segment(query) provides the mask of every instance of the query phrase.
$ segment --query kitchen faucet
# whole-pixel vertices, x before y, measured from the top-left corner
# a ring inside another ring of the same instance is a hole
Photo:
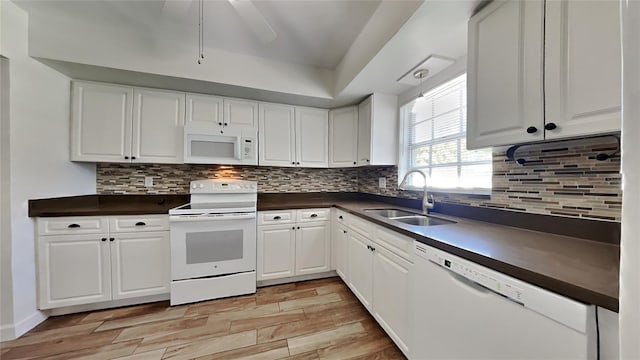
[[[424,215],[428,214],[428,211],[433,209],[435,203],[433,195],[429,195],[427,191],[427,177],[422,171],[418,170],[412,170],[407,172],[404,177],[399,186],[399,189],[404,190],[404,186],[405,186],[409,176],[413,173],[417,173],[423,176],[424,180],[423,198],[422,203],[422,211]]]

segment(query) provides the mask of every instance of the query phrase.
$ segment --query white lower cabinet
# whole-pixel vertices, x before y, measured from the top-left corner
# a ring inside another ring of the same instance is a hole
[[[404,250],[413,243],[413,239],[338,210],[336,218],[339,227],[344,230],[334,232],[336,248],[336,270],[354,294],[370,312],[405,355],[409,356],[411,347],[409,340],[409,276],[413,267],[409,254]],[[345,244],[344,249],[340,249],[341,243]]]
[[[356,232],[351,232],[349,236],[347,253],[348,257],[347,263],[349,276],[348,285],[356,296],[369,311],[372,311],[373,283],[373,260],[372,243]]]
[[[291,224],[282,224],[280,225],[268,225],[259,227],[257,242],[257,249],[258,253],[257,260],[257,280],[265,280],[295,276],[295,247],[296,243],[295,238],[295,226]]]
[[[383,328],[392,338],[401,349],[406,353],[408,352],[407,340],[409,336],[409,316],[408,307],[409,303],[408,299],[409,289],[409,272],[412,266],[410,262],[400,257],[380,246],[375,246],[373,253],[373,293],[372,297],[373,305],[373,315]]]
[[[305,209],[303,210],[290,210],[264,211],[259,213],[259,224],[257,234],[257,280],[261,281],[331,271],[331,225],[328,217],[329,209]],[[324,221],[311,221],[315,219],[327,219]]]
[[[124,233],[115,236],[110,248],[111,252],[111,266],[112,296],[113,300],[169,293],[170,265],[170,253],[169,232],[164,231],[156,232]]]
[[[38,242],[38,273],[40,309],[45,309],[111,300],[110,248],[107,240],[107,234],[93,234],[91,235],[67,235],[41,236]]]
[[[83,217],[63,218],[38,218],[37,257],[38,267],[39,309],[49,309],[168,293],[170,280],[170,252],[167,215],[145,216],[86,217],[97,221],[83,221]],[[109,223],[126,223],[130,220],[137,224],[136,232],[127,232],[109,231]],[[145,231],[146,223],[152,224],[165,231]],[[85,225],[98,224],[87,229]],[[60,229],[55,231],[46,231],[53,228]]]
[[[310,274],[329,271],[331,266],[330,261],[330,224],[327,220],[322,222],[306,223],[300,225],[296,227],[295,258],[295,263],[296,275]]]

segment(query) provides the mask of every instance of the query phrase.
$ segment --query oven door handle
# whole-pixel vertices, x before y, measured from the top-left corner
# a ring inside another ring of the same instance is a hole
[[[242,220],[249,220],[257,218],[255,213],[251,213],[249,214],[238,215],[234,214],[227,214],[220,216],[213,216],[210,214],[206,214],[195,216],[170,216],[170,222],[192,222],[215,221]]]

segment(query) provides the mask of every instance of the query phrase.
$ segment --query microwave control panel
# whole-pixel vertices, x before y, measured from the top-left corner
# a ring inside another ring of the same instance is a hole
[[[243,138],[242,141],[242,159],[254,159],[255,157],[255,140],[250,138]]]

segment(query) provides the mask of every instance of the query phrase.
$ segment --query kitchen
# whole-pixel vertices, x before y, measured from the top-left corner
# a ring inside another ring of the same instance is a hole
[[[255,213],[255,280],[235,294],[209,294],[186,302],[238,295],[212,304],[248,304],[222,316],[248,316],[267,308],[249,305],[272,291],[286,294],[276,302],[295,322],[308,315],[305,301],[325,310],[338,300],[359,319],[329,330],[256,345],[259,330],[273,325],[264,314],[255,330],[236,333],[218,329],[190,343],[166,343],[167,353],[151,348],[149,356],[224,356],[220,339],[239,341],[246,351],[272,351],[271,358],[299,355],[336,358],[352,343],[377,344],[378,357],[539,357],[542,346],[522,338],[511,326],[497,325],[482,336],[454,335],[444,325],[449,320],[471,330],[490,315],[495,323],[522,318],[522,325],[554,339],[546,357],[638,359],[638,317],[637,245],[633,240],[638,186],[634,123],[623,119],[637,117],[637,66],[638,4],[631,2],[411,2],[307,3],[333,21],[322,23],[295,2],[249,3],[189,2],[74,3],[0,2],[2,86],[2,223],[1,326],[3,343],[1,357],[18,358],[37,349],[29,341],[50,335],[46,356],[65,355],[51,342],[75,339],[116,351],[118,357],[144,353],[135,340],[116,345],[104,331],[124,336],[123,323],[146,315],[106,319],[97,332],[78,317],[116,316],[127,311],[156,311],[199,328],[196,319],[179,313],[195,305],[167,305],[174,295],[172,277],[175,216],[223,217],[237,213],[231,200],[222,207],[209,201],[247,193],[249,213]],[[416,169],[426,171],[433,200],[422,191],[423,181],[414,175],[401,187],[404,174]],[[516,344],[493,353],[469,339]],[[217,282],[242,272],[236,269],[196,277]],[[55,330],[55,322],[66,318],[75,338]],[[466,286],[454,303],[443,290],[458,291],[451,278]],[[323,336],[349,340],[342,344],[306,342]],[[296,37],[327,41],[310,49]],[[170,212],[191,201],[192,214]],[[83,247],[71,248],[71,240],[83,237]],[[256,23],[264,27],[257,34],[244,22]],[[438,318],[433,327],[419,318]],[[421,283],[428,278],[440,293]],[[432,33],[448,35],[420,41]],[[230,289],[226,284],[199,288]],[[443,319],[430,310],[442,307]],[[445,224],[418,226],[428,220]],[[342,29],[339,40],[330,27]],[[428,219],[420,214],[433,205]],[[247,5],[253,21],[245,20]],[[408,213],[376,212],[391,209]]]

